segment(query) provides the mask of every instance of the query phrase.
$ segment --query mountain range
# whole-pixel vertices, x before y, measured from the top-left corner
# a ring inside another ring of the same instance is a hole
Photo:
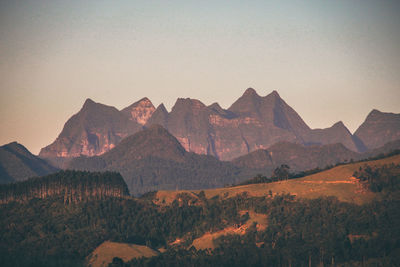
[[[81,110],[67,121],[62,131],[54,142],[41,150],[39,156],[56,162],[65,159],[77,157],[82,155],[87,156],[101,155],[113,148],[124,138],[154,124],[159,124],[169,131],[179,141],[186,151],[200,154],[211,155],[221,160],[230,160],[249,153],[258,149],[265,149],[279,142],[287,142],[308,145],[322,145],[340,143],[350,150],[356,152],[362,152],[382,146],[386,143],[400,138],[400,114],[385,113],[374,110],[368,115],[366,120],[353,135],[341,121],[326,129],[311,129],[293,109],[275,91],[264,97],[258,95],[254,89],[248,88],[240,98],[231,105],[228,109],[224,109],[217,103],[207,106],[197,99],[179,98],[169,113],[162,103],[156,109],[148,98],[144,98],[121,110],[95,102],[89,99],[86,100]]]
[[[260,149],[230,161],[221,161],[210,155],[201,155],[191,152],[187,152],[178,140],[163,127],[156,124],[149,127],[124,139],[111,150],[101,155],[91,157],[83,156],[71,159],[65,167],[67,169],[102,172],[107,171],[119,172],[124,178],[132,195],[139,195],[151,191],[164,190],[193,189],[203,189],[220,187],[239,183],[260,173],[270,176],[274,169],[283,164],[290,165],[290,171],[295,172],[335,165],[336,163],[363,159],[400,148],[400,141],[394,141],[383,147],[363,153],[353,152],[340,143],[324,145],[313,145],[305,146],[301,144],[282,142],[273,145],[266,150]]]
[[[66,167],[68,169],[91,171],[117,171],[123,176],[131,193],[135,195],[162,189],[166,190],[213,188],[240,182],[255,174],[255,171],[250,170],[236,166],[229,162],[220,161],[213,156],[205,155],[199,155],[195,153],[186,151],[176,138],[160,125],[153,125],[148,128],[126,138],[109,151],[99,156],[89,157],[84,156],[75,158],[68,163]]]

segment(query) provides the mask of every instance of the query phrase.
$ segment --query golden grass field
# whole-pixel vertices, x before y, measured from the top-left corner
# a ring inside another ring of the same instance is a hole
[[[385,158],[385,159],[341,165],[325,171],[301,178],[270,183],[256,184],[238,186],[203,190],[207,198],[211,198],[217,195],[221,197],[232,197],[245,192],[250,196],[255,197],[269,195],[270,191],[273,195],[289,193],[298,197],[311,199],[326,196],[335,196],[341,201],[362,204],[371,201],[377,195],[366,189],[365,185],[361,183],[357,179],[353,177],[353,173],[361,167],[365,165],[376,166],[393,163],[400,164],[400,155]],[[179,191],[158,191],[155,197],[154,202],[158,204],[170,204],[176,197],[179,193],[187,193],[194,196],[202,190],[181,190]]]
[[[146,257],[150,257],[155,256],[159,254],[158,252],[146,246],[124,243],[120,243],[105,241],[90,254],[87,259],[88,261],[88,266],[96,267],[100,267],[107,266],[111,263],[114,257],[119,257],[125,262],[132,260],[134,258]]]
[[[219,231],[211,233],[209,231],[202,236],[194,240],[193,241],[192,246],[199,250],[202,249],[214,249],[214,244],[213,240],[223,235],[233,234],[237,234],[241,235],[245,234],[248,228],[254,223],[256,223],[257,230],[265,230],[267,226],[267,216],[264,214],[255,213],[254,211],[243,211],[239,212],[243,215],[247,212],[249,213],[249,218],[246,223],[240,226],[231,226]]]

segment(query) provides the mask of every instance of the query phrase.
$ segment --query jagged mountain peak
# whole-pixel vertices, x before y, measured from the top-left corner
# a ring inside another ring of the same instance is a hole
[[[168,113],[168,112],[164,104],[162,103],[155,109],[158,110]]]
[[[97,103],[90,98],[87,98],[85,101],[83,106],[89,106]]]
[[[155,108],[151,101],[146,97],[145,97],[120,111],[127,116],[131,120],[136,122],[141,125],[145,125],[154,112]]]
[[[362,141],[368,149],[374,149],[383,146],[386,142],[394,141],[400,139],[400,114],[382,112],[374,108],[368,115],[365,120],[355,132],[354,135]]]
[[[154,124],[158,124],[164,126],[162,127],[167,127],[168,118],[168,114],[169,114],[163,103],[161,103],[155,110],[150,118],[147,120],[146,125],[147,126],[153,125]]]
[[[257,112],[257,110],[259,107],[261,100],[262,102],[262,97],[258,95],[256,91],[252,88],[248,88],[241,97],[234,102],[228,109],[230,111],[238,114],[251,113]]]
[[[343,128],[347,129],[347,128],[342,121],[339,121],[337,122],[332,125],[332,128]]]
[[[336,129],[341,130],[345,132],[350,136],[352,136],[351,132],[350,131],[343,122],[344,121],[340,121],[336,122],[335,124],[333,124],[331,128],[334,129]]]
[[[216,102],[212,103],[212,104],[208,106],[208,108],[218,110],[222,110],[223,109],[219,104],[218,102]]]
[[[271,93],[266,96],[267,97],[272,97],[281,99],[280,95],[279,94],[276,90],[273,90]]]
[[[247,88],[244,93],[243,96],[256,96],[260,97],[259,96],[255,89],[250,87],[251,88]]]
[[[110,112],[118,112],[118,111],[115,107],[106,105],[101,103],[96,102],[89,98],[87,98],[84,103],[79,113],[77,114],[94,114],[108,110]]]
[[[375,114],[382,114],[382,112],[377,109],[374,109],[369,113],[370,115]]]
[[[127,109],[141,105],[145,105],[150,107],[154,107],[154,106],[149,98],[145,97],[143,97],[143,98],[135,102],[126,108],[122,110],[124,110]]]
[[[200,100],[188,98],[178,98],[174,106],[173,105],[172,111],[180,110],[182,108],[187,109],[185,108],[198,109],[206,108],[206,105],[201,102]]]

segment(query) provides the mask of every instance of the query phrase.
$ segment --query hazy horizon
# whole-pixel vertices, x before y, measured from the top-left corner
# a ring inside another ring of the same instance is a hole
[[[15,141],[21,143],[34,153],[55,140],[67,120],[80,109],[86,98],[121,109],[144,97],[148,97],[156,107],[163,102],[169,111],[177,98],[196,98],[207,105],[217,102],[224,108],[228,108],[249,87],[255,88],[259,95],[264,96],[275,90],[303,119],[312,128],[326,128],[341,120],[353,133],[372,109],[388,112],[400,113],[400,16],[400,1],[255,1],[246,4],[241,1],[204,1],[200,3],[193,1],[119,1],[0,1],[0,91],[1,95],[0,122],[2,126],[0,145]]]

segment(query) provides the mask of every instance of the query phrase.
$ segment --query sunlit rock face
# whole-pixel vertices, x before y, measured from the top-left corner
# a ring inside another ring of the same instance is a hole
[[[66,123],[61,133],[54,142],[41,150],[39,156],[44,158],[71,157],[100,155],[111,149],[124,138],[142,129],[141,125],[135,121],[131,120],[123,113],[113,107],[94,102],[88,98],[79,112],[71,117]]]
[[[155,110],[155,108],[151,101],[147,98],[144,98],[136,102],[130,106],[122,110],[122,113],[128,115],[129,119],[136,122],[141,125],[145,125],[149,119],[153,114]]]
[[[348,148],[356,152],[357,148],[351,134],[342,123],[335,124],[332,128],[311,130],[301,118],[275,91],[264,97],[258,95],[254,89],[249,88],[244,93],[231,107],[226,110],[220,107],[217,103],[207,106],[195,99],[178,99],[169,114],[163,106],[155,112],[155,116],[148,121],[146,125],[157,124],[162,125],[176,137],[187,151],[203,154],[213,155],[222,160],[229,160],[258,149],[265,149],[274,144],[283,141],[304,144],[321,144],[342,143]]]
[[[274,91],[265,96],[260,96],[253,88],[249,88],[228,109],[224,109],[217,103],[207,106],[199,100],[179,97],[169,113],[162,103],[156,109],[148,98],[144,98],[119,111],[116,108],[100,104],[88,99],[79,112],[68,120],[58,138],[50,145],[41,150],[40,156],[45,158],[60,157],[76,157],[82,155],[91,156],[100,155],[112,149],[124,138],[154,124],[159,124],[168,130],[181,144],[186,150],[194,153],[212,155],[222,160],[230,160],[258,149],[265,149],[279,142],[287,142],[306,145],[323,145],[341,143],[348,149],[359,152],[378,147],[390,141],[400,139],[399,114],[383,113],[375,110],[368,116],[366,121],[353,136],[342,122],[338,122],[331,127],[324,129],[310,129],[298,114]]]

